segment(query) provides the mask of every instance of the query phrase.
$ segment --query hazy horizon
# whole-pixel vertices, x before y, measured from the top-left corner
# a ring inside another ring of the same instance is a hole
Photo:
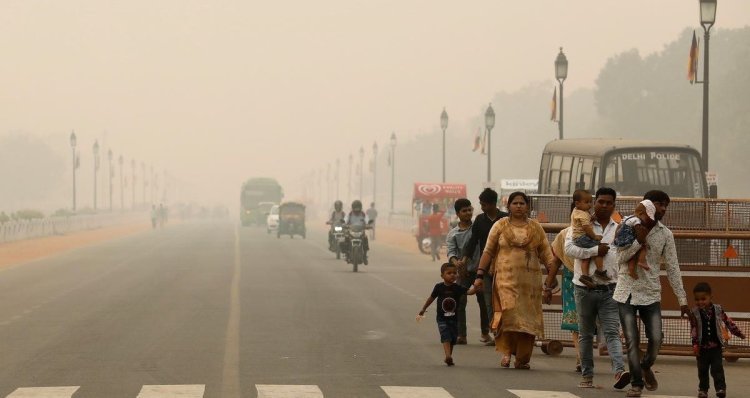
[[[350,1],[260,3],[233,1],[210,2],[169,0],[156,2],[44,1],[7,1],[0,16],[3,51],[0,136],[21,132],[41,137],[62,159],[66,170],[57,207],[69,206],[70,132],[76,130],[84,177],[90,175],[91,145],[98,139],[105,162],[108,147],[129,164],[132,158],[172,174],[184,193],[206,202],[236,203],[240,181],[253,176],[276,176],[292,195],[299,195],[300,176],[340,157],[342,166],[364,145],[368,160],[374,140],[384,149],[391,132],[397,133],[400,144],[438,129],[440,113],[445,106],[451,118],[450,134],[474,134],[453,129],[467,125],[497,93],[514,91],[554,78],[553,63],[561,46],[570,62],[565,98],[581,88],[590,89],[610,57],[634,47],[643,56],[660,51],[689,27],[702,34],[698,19],[698,1],[679,0],[616,2],[585,0],[574,2],[545,1],[512,3],[485,0],[467,3],[413,1],[354,2]],[[720,0],[713,32],[750,25],[750,1]],[[81,205],[91,202],[91,187],[82,179],[79,194]],[[496,109],[498,119],[503,117],[503,109]],[[686,63],[689,43],[684,43]],[[684,67],[674,73],[684,76]],[[714,63],[712,73],[722,66]]]

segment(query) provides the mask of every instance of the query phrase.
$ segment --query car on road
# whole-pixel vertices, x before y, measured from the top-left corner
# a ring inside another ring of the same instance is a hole
[[[279,206],[274,204],[271,208],[266,218],[266,222],[267,232],[269,234],[274,231],[278,230],[279,218]]]

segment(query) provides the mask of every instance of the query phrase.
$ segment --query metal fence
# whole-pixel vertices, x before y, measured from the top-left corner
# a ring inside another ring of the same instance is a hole
[[[701,231],[750,232],[750,200],[706,199],[696,199],[676,198],[671,200],[668,210],[662,222],[672,230],[687,231]],[[558,223],[569,223],[570,215],[571,197],[567,195],[530,195],[532,216],[536,218],[541,222]],[[617,197],[616,210],[623,216],[632,214],[636,205],[643,199],[639,197]]]

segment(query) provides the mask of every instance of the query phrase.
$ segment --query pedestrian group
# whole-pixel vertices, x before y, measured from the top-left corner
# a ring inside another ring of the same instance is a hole
[[[498,194],[488,187],[478,196],[482,213],[472,221],[473,207],[468,199],[457,199],[454,207],[460,223],[447,234],[448,261],[440,267],[442,281],[436,285],[418,315],[419,321],[433,301],[437,301],[436,319],[447,366],[454,366],[453,345],[467,344],[466,312],[467,296],[475,294],[480,311],[481,343],[494,346],[500,357],[500,367],[529,370],[535,341],[544,334],[542,303],[550,303],[553,291],[558,288],[557,273],[562,266],[562,329],[571,331],[577,356],[576,369],[581,373],[580,388],[594,388],[594,336],[600,335],[611,360],[614,388],[620,390],[629,386],[626,397],[641,397],[643,389],[654,392],[659,387],[653,368],[662,343],[661,282],[659,278],[663,263],[667,278],[680,306],[681,314],[690,320],[692,342],[699,375],[698,397],[708,397],[709,373],[713,379],[717,397],[726,397],[726,385],[722,364],[722,349],[731,333],[744,339],[744,335],[719,304],[712,302],[711,287],[705,282],[697,283],[693,289],[695,307],[690,309],[683,285],[672,231],[661,223],[670,202],[669,194],[658,190],[647,191],[633,214],[618,223],[613,217],[617,194],[612,188],[602,187],[593,194],[579,189],[572,196],[570,226],[559,233],[551,245],[542,226],[529,216],[530,200],[524,192],[514,192],[508,196],[508,214],[497,208]],[[646,353],[641,353],[638,317],[643,324],[647,341]],[[542,285],[542,265],[547,269],[547,277]]]

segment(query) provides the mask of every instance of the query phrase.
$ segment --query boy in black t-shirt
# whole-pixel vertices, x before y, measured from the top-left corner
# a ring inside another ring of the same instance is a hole
[[[475,294],[474,285],[468,289],[456,283],[458,274],[456,266],[450,263],[446,263],[441,266],[441,275],[443,282],[436,284],[431,294],[427,299],[422,309],[417,316],[418,320],[422,318],[426,310],[436,298],[438,300],[437,307],[437,314],[436,318],[441,339],[445,354],[445,363],[449,366],[453,366],[452,352],[458,336],[458,318],[456,313],[458,309],[458,303],[460,299],[464,294],[471,295]]]

